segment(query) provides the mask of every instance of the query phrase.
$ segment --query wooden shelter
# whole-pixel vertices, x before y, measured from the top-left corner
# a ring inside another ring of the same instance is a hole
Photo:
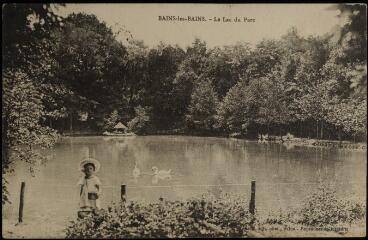
[[[115,125],[114,129],[118,131],[122,131],[126,132],[128,129],[125,125],[120,122],[119,122]]]

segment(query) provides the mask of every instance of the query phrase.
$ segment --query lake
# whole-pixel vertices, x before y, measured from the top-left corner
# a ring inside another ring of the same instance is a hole
[[[24,221],[40,218],[56,221],[74,220],[78,206],[79,194],[76,184],[82,175],[78,170],[79,163],[84,157],[91,156],[101,161],[101,169],[97,174],[103,185],[102,207],[106,207],[109,203],[120,199],[120,184],[127,184],[127,200],[156,201],[161,197],[172,200],[196,197],[208,192],[217,196],[221,192],[245,195],[249,199],[251,179],[256,181],[256,207],[258,211],[265,211],[283,209],[299,205],[318,186],[317,179],[322,178],[335,182],[337,193],[340,197],[366,199],[366,152],[349,150],[294,146],[275,143],[261,143],[246,140],[208,137],[166,136],[142,136],[122,138],[95,136],[97,137],[64,137],[55,148],[44,153],[49,157],[47,164],[39,166],[34,178],[30,175],[26,165],[17,163],[15,173],[8,176],[12,205],[3,206],[3,218],[17,220],[19,197],[21,181],[26,181]],[[171,179],[154,179],[152,169],[154,165],[160,170],[172,169]],[[134,179],[132,173],[136,163],[142,174],[139,178]]]

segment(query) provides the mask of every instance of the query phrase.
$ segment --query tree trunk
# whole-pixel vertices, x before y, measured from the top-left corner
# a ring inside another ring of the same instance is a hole
[[[281,123],[279,126],[279,136],[281,137],[282,136]]]
[[[304,122],[301,122],[301,133],[300,137],[305,137],[304,130]]]
[[[309,140],[310,136],[310,135],[312,131],[310,124],[311,125],[310,121],[307,121],[306,125],[307,125],[305,129],[304,128],[304,132],[307,131],[307,133],[305,134]]]
[[[318,123],[320,121],[316,120],[316,139],[318,139],[319,126]]]
[[[321,122],[321,133],[320,138],[323,139],[323,119]]]
[[[70,114],[70,133],[74,132],[73,131],[73,127],[72,114]]]
[[[67,119],[63,118],[62,121],[63,119],[62,124],[62,128],[63,132],[66,131],[66,125]]]

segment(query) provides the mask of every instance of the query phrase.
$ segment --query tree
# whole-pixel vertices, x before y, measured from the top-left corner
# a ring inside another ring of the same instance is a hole
[[[281,136],[282,126],[290,123],[291,118],[290,115],[290,111],[288,105],[288,97],[285,93],[286,86],[284,80],[280,71],[275,70],[269,74],[265,77],[259,78],[252,81],[249,86],[249,90],[252,95],[254,99],[258,99],[256,103],[257,103],[258,110],[254,116],[254,122],[258,124],[259,127],[263,127],[267,133],[270,133],[270,126],[277,127],[278,125],[278,132]]]
[[[63,24],[63,18],[54,14],[53,10],[58,8],[59,5],[63,6],[65,4],[4,4],[3,7],[3,49],[3,69],[14,72],[21,71],[34,81],[34,86],[45,96],[42,100],[45,107],[46,114],[53,118],[57,118],[63,115],[63,109],[57,108],[55,102],[51,97],[52,93],[58,93],[58,85],[49,86],[49,81],[54,79],[56,65],[55,56],[56,43],[52,32],[60,28]]]
[[[30,170],[33,174],[35,162],[45,160],[45,157],[39,152],[39,148],[43,149],[52,147],[57,139],[56,133],[53,129],[46,127],[41,124],[44,113],[42,102],[43,95],[39,92],[32,82],[24,72],[3,72],[3,103],[2,128],[3,132],[2,141],[2,154],[3,192],[3,204],[7,201],[6,182],[4,175],[9,171],[13,171],[12,164],[16,161],[23,161],[30,164]]]
[[[221,99],[226,95],[227,91],[241,79],[247,78],[248,74],[249,66],[252,62],[250,58],[250,53],[251,51],[248,43],[240,43],[230,46],[225,46],[222,48],[215,48],[210,50],[207,61],[207,67],[204,68],[204,77],[211,80],[215,89],[220,99]]]
[[[141,134],[147,133],[149,131],[150,123],[150,115],[149,117],[150,108],[146,107],[138,106],[135,109],[135,116],[132,120],[128,122],[128,127],[130,131]]]
[[[174,93],[174,80],[180,64],[183,61],[185,52],[177,46],[172,46],[161,43],[156,49],[151,49],[148,55],[148,77],[144,87],[146,94],[144,98],[145,100],[145,104],[152,107],[152,123],[158,128],[169,128],[174,126],[175,122],[180,121],[180,107],[177,103],[177,97]]]
[[[323,124],[324,122],[328,123],[328,115],[329,107],[336,101],[336,97],[331,97],[331,90],[334,83],[331,81],[327,82],[323,82],[315,86],[309,88],[307,92],[298,99],[296,101],[299,107],[301,116],[303,116],[299,118],[305,121],[310,121],[315,122],[316,130],[316,135],[312,137],[323,138]]]
[[[190,47],[187,48],[186,54],[184,59],[179,66],[174,82],[174,90],[173,92],[176,96],[176,102],[180,107],[178,110],[178,115],[182,118],[184,118],[191,100],[191,96],[193,89],[194,85],[199,82],[202,78],[205,70],[207,66],[207,62],[208,54],[206,43],[197,38]]]
[[[125,65],[126,73],[124,77],[125,86],[123,94],[127,100],[125,108],[131,108],[128,110],[133,110],[135,106],[137,106],[144,101],[144,96],[146,93],[145,84],[148,79],[147,67],[148,68],[147,61],[148,63],[148,46],[144,45],[143,41],[131,41],[127,48],[128,53],[127,58]]]
[[[218,105],[216,119],[216,128],[221,128],[225,131],[229,133],[240,132],[246,132],[247,128],[251,123],[251,117],[255,111],[254,106],[256,105],[251,102],[255,101],[249,93],[245,81],[240,81],[230,89],[227,94]]]
[[[334,101],[329,102],[327,115],[325,121],[335,126],[339,133],[339,139],[341,139],[342,132],[353,136],[355,141],[355,135],[366,136],[367,132],[366,119],[366,111],[361,110],[366,106],[367,79],[366,62],[367,37],[366,18],[366,6],[359,4],[341,4],[334,6],[341,11],[339,16],[344,24],[336,29],[335,35],[339,41],[330,43],[332,49],[327,62],[322,69],[322,77],[332,83],[329,91]]]
[[[212,130],[214,122],[218,100],[217,94],[214,89],[211,83],[208,79],[205,79],[200,82],[196,84],[191,97],[191,102],[188,108],[188,114],[186,115],[186,119],[189,124],[194,124],[197,128],[205,130]]]
[[[362,4],[338,4],[329,8],[332,10],[339,10],[340,12],[337,17],[341,19],[342,25],[336,29],[335,34],[337,36],[338,42],[337,42],[342,48],[346,56],[342,61],[353,62],[365,62],[367,57],[367,24],[366,26],[367,18],[367,9],[366,5]]]
[[[264,39],[256,45],[256,48],[251,52],[249,57],[250,65],[246,70],[246,76],[248,77],[248,81],[253,78],[258,78],[263,77],[270,73],[275,67],[281,63],[285,54],[285,49],[284,49],[281,41],[271,40]]]
[[[48,57],[51,44],[50,37],[50,30],[60,26],[62,19],[53,13],[52,4],[28,4],[8,3],[2,5],[3,21],[3,44],[2,46],[3,54],[2,58],[3,62],[3,85],[2,92],[3,96],[2,117],[2,170],[3,176],[2,185],[3,189],[2,202],[3,204],[8,201],[8,193],[6,189],[6,179],[4,175],[8,172],[13,170],[13,163],[16,161],[24,161],[30,163],[30,169],[32,173],[35,161],[45,159],[36,149],[40,147],[43,148],[52,147],[56,139],[56,135],[53,130],[44,126],[44,110],[43,101],[45,98],[44,94],[41,90],[41,83],[44,78],[51,75],[52,71],[50,65],[51,59]]]
[[[49,49],[45,42],[51,37],[50,33],[52,29],[60,27],[63,19],[52,11],[60,5],[66,5],[64,4],[49,4],[21,3],[7,3],[2,5],[2,15],[3,24],[2,31],[3,39],[2,50],[3,68],[9,68],[13,67],[20,68],[24,71],[30,70],[29,64],[33,64],[37,65],[38,60],[42,60]]]
[[[353,90],[353,94],[355,98],[360,98],[365,99],[363,98],[367,96],[367,65],[356,65],[352,71],[350,72],[351,76],[350,82],[351,82],[350,86]]]
[[[251,80],[247,86],[246,81],[239,82],[234,87],[230,89],[228,93],[220,104],[217,110],[217,117],[219,125],[231,132],[238,132],[244,134],[246,134],[250,128],[255,127],[259,129],[263,127],[263,131],[268,132],[270,131],[270,126],[279,126],[280,131],[282,125],[288,123],[289,119],[289,110],[285,99],[285,91],[280,72],[274,71],[265,77]]]
[[[340,58],[336,59],[336,64],[351,65],[353,69],[352,72],[353,78],[351,78],[351,87],[354,91],[357,94],[361,97],[366,97],[367,81],[367,24],[366,26],[367,18],[367,7],[363,4],[340,4],[335,7],[340,10],[340,14],[337,16],[341,19],[345,19],[344,24],[335,33],[339,36],[338,41],[343,53]]]
[[[338,131],[339,131],[338,136],[341,141],[341,137],[342,131],[346,133],[354,135],[354,140],[355,142],[355,137],[358,133],[366,140],[367,128],[367,111],[366,113],[367,105],[367,101],[358,101],[354,99],[345,99],[338,103],[330,106],[328,113],[327,121],[337,127]]]
[[[107,130],[112,130],[117,123],[118,121],[118,112],[119,111],[115,110],[105,119],[104,125],[104,129]]]
[[[126,59],[127,53],[126,49],[121,43],[117,41],[111,29],[107,27],[105,23],[99,21],[96,16],[79,13],[70,15],[64,20],[65,24],[61,30],[55,31],[55,35],[57,40],[57,48],[56,55],[57,67],[55,75],[54,82],[61,84],[72,93],[73,99],[69,101],[70,96],[66,96],[62,102],[70,119],[70,126],[79,112],[88,112],[95,120],[97,127],[102,125],[104,115],[112,111],[116,108],[122,108],[122,94],[126,88],[126,84],[123,79],[126,77]],[[101,110],[99,106],[104,106]]]

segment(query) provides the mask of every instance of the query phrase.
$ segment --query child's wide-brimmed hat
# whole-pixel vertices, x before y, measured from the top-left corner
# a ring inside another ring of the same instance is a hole
[[[91,158],[86,158],[81,161],[79,166],[80,168],[79,170],[83,172],[84,170],[84,166],[89,163],[89,164],[93,164],[95,167],[95,172],[98,172],[100,168],[100,162],[98,160]]]

